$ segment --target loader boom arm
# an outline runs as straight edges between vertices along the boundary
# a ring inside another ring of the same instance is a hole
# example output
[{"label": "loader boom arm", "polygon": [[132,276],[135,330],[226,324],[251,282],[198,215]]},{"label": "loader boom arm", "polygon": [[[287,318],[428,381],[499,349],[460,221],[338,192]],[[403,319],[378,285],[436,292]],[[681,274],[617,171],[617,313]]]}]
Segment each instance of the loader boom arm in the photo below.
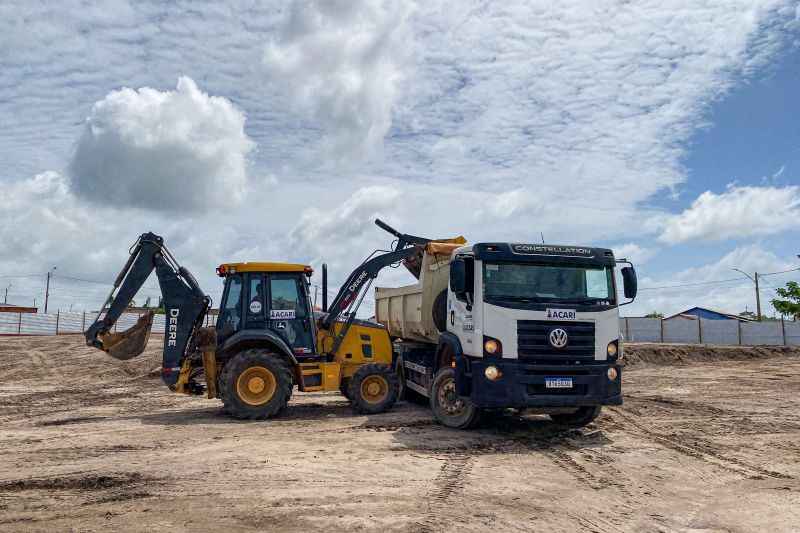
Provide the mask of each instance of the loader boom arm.
[{"label": "loader boom arm", "polygon": [[101,310],[96,321],[84,333],[87,344],[105,351],[116,358],[125,360],[138,356],[146,347],[153,316],[151,312],[142,317],[137,325],[122,333],[111,333],[113,327],[151,273],[155,270],[163,298],[166,314],[166,324],[164,339],[162,378],[167,385],[175,385],[185,356],[195,348],[195,334],[211,304],[210,298],[204,294],[189,271],[178,264],[163,243],[163,238],[152,233],[142,234],[133,247],[129,258],[116,280],[113,288],[105,303],[118,291],[105,316],[100,319]]},{"label": "loader boom arm", "polygon": [[331,355],[336,353],[355,317],[355,313],[372,281],[376,278],[382,269],[393,264],[398,263],[419,252],[419,247],[428,243],[431,240],[401,233],[379,219],[374,222],[380,227],[398,238],[393,250],[367,259],[352,272],[342,286],[331,304],[327,313],[319,321],[318,326],[329,331],[333,324],[343,313],[349,309],[350,313],[338,335],[329,353]]}]

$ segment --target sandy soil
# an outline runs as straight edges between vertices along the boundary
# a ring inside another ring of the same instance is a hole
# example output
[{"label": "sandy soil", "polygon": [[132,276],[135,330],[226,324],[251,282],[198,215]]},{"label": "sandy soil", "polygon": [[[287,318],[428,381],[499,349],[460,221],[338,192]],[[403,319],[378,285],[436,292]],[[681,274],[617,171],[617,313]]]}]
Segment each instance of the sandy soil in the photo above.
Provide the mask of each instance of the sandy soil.
[{"label": "sandy soil", "polygon": [[[455,432],[438,427],[428,409],[403,402],[390,413],[369,417],[352,415],[346,401],[338,394],[296,394],[282,418],[264,422],[239,422],[221,415],[218,402],[172,394],[148,373],[159,363],[158,338],[141,358],[122,364],[82,345],[80,337],[0,338],[0,531],[150,531],[160,528],[181,531],[346,530],[435,531],[448,527],[468,531],[800,531],[800,353],[762,351],[747,360],[691,363],[691,348],[676,359],[644,346],[629,351],[635,365],[625,370],[625,406],[607,409],[593,425],[582,430],[560,431],[544,418],[497,415],[476,432]],[[657,364],[645,363],[650,349]]]}]

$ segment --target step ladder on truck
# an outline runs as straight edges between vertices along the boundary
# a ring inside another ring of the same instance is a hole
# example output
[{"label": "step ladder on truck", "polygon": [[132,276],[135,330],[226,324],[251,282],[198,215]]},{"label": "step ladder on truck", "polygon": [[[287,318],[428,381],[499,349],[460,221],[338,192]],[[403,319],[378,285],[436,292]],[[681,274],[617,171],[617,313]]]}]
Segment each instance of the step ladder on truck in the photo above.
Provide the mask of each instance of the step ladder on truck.
[{"label": "step ladder on truck", "polygon": [[[620,359],[622,350],[619,328],[619,306],[632,302],[638,289],[635,268],[625,259],[617,260],[610,249],[579,246],[493,242],[468,244],[454,240],[448,243],[430,242],[402,262],[419,281],[411,286],[375,288],[376,320],[386,327],[395,344],[395,369],[402,397],[429,402],[438,420],[447,427],[463,429],[475,426],[487,409],[511,408],[548,414],[555,423],[570,427],[582,427],[595,420],[604,405],[622,404]],[[615,268],[624,263],[621,272],[625,302],[618,302]],[[379,222],[379,226],[399,236],[397,231]]]}]

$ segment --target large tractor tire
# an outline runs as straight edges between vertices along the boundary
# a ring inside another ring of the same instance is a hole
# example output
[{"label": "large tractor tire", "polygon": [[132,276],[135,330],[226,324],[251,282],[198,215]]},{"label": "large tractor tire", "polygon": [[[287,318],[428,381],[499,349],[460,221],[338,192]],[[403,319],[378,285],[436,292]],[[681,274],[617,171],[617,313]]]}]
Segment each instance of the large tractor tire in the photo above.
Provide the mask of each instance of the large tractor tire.
[{"label": "large tractor tire", "polygon": [[447,300],[448,292],[446,288],[445,290],[440,291],[434,300],[432,307],[432,319],[439,332],[444,332],[447,328]]},{"label": "large tractor tire", "polygon": [[430,393],[430,405],[438,421],[443,425],[452,429],[469,429],[474,427],[481,421],[483,410],[473,405],[458,399],[455,392],[455,375],[453,369],[449,367],[443,367],[435,374]]},{"label": "large tractor tire", "polygon": [[350,378],[349,391],[351,403],[355,412],[363,414],[374,414],[386,412],[392,408],[398,397],[398,384],[397,377],[389,364],[370,363],[360,366]]},{"label": "large tractor tire", "polygon": [[350,382],[350,378],[342,378],[339,387],[340,392],[346,399],[351,400],[351,397],[349,389]]},{"label": "large tractor tire", "polygon": [[569,428],[578,428],[586,426],[595,420],[600,414],[602,407],[600,406],[585,406],[577,409],[574,413],[560,414],[551,414],[550,417],[553,421],[559,425]]},{"label": "large tractor tire", "polygon": [[292,394],[292,376],[289,367],[279,356],[265,349],[251,349],[239,353],[225,364],[219,379],[224,409],[235,418],[253,420],[260,420],[276,417],[286,406]]}]

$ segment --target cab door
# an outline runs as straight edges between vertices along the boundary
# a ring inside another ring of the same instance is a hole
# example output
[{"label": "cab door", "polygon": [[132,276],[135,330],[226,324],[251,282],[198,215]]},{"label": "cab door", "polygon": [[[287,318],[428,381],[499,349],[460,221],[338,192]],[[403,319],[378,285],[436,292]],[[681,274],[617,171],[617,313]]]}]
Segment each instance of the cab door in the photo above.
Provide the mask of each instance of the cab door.
[{"label": "cab door", "polygon": [[269,274],[269,295],[267,317],[270,329],[280,335],[296,355],[314,355],[315,347],[311,316],[308,304],[308,296],[305,285],[298,274]]},{"label": "cab door", "polygon": [[463,287],[457,287],[464,290],[454,291],[454,278],[456,271],[451,265],[451,277],[450,290],[448,296],[448,318],[447,329],[458,337],[464,354],[470,356],[477,356],[482,355],[482,342],[476,342],[474,313],[475,301],[475,261],[473,257],[464,255],[455,258],[463,263],[463,272],[459,275],[463,276]]},{"label": "cab door", "polygon": [[265,276],[261,273],[250,273],[247,277],[247,298],[245,302],[244,317],[245,329],[254,330],[264,330],[267,326],[267,321],[265,311],[266,307],[265,290]]}]

